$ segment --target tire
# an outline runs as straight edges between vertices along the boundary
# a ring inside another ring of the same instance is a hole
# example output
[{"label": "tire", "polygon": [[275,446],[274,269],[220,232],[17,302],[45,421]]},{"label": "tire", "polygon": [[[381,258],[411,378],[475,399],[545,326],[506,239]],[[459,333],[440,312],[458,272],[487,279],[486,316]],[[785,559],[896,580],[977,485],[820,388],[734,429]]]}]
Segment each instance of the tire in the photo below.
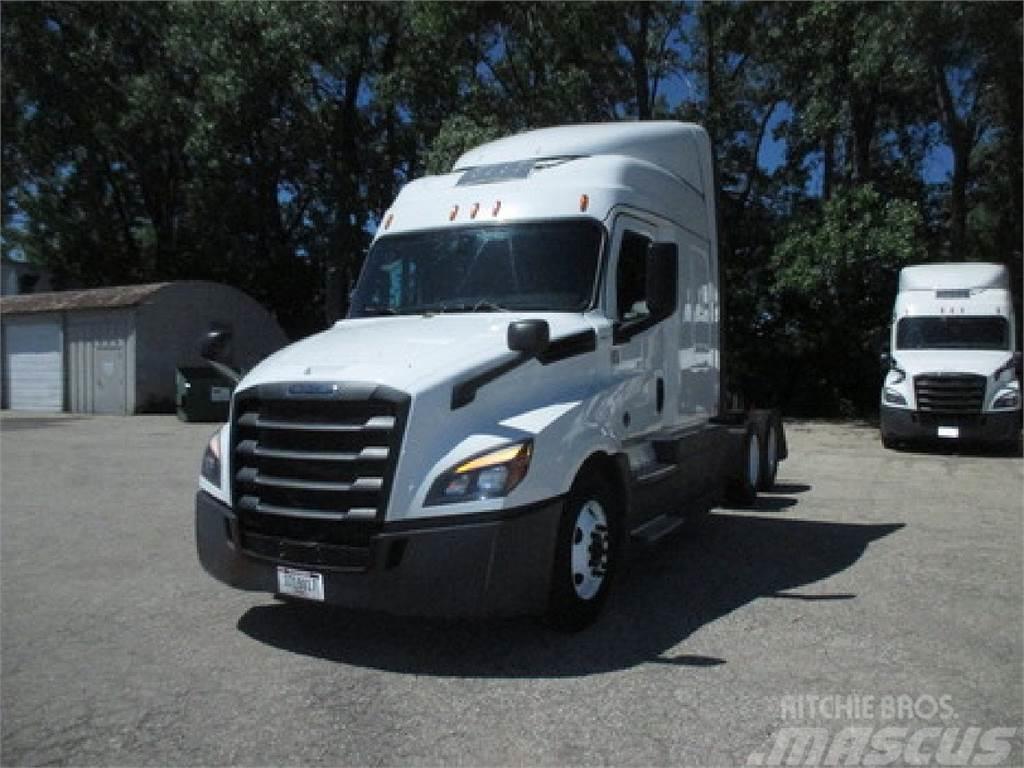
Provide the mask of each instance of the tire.
[{"label": "tire", "polygon": [[887,428],[886,418],[885,414],[886,412],[883,407],[880,413],[879,422],[879,433],[882,445],[886,449],[891,450],[895,450],[899,447],[899,442]]},{"label": "tire", "polygon": [[756,500],[757,491],[760,481],[760,474],[762,455],[758,433],[754,424],[749,424],[743,437],[741,449],[735,459],[734,469],[728,485],[726,497],[728,501],[738,506],[752,506]]},{"label": "tire", "polygon": [[1024,451],[1022,451],[1022,441],[1020,437],[1004,441],[997,444],[997,451],[1005,455],[1014,456],[1020,456]]},{"label": "tire", "polygon": [[766,420],[761,443],[759,473],[757,491],[769,491],[774,487],[777,475],[779,461],[780,439],[780,431],[778,422],[775,415],[771,414]]},{"label": "tire", "polygon": [[617,572],[622,550],[622,512],[609,484],[594,472],[588,472],[578,477],[564,504],[557,537],[548,607],[544,620],[548,625],[560,631],[577,632],[593,623],[601,611]]}]

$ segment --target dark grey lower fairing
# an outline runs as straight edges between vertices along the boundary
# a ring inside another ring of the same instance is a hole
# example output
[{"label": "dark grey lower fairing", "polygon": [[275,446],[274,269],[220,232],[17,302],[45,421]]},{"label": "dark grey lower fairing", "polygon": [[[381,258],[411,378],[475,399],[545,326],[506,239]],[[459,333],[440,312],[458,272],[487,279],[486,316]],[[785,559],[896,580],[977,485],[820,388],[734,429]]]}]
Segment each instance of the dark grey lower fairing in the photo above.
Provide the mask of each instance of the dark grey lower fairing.
[{"label": "dark grey lower fairing", "polygon": [[681,518],[699,516],[720,501],[723,489],[722,484],[730,469],[730,459],[737,453],[741,435],[733,428],[718,424],[707,424],[654,442],[658,465],[651,470],[633,478],[630,494],[631,502],[630,528],[634,530],[663,515],[677,516]]},{"label": "dark grey lower fairing", "polygon": [[249,550],[230,508],[200,490],[196,498],[196,534],[199,559],[206,570],[217,579],[238,589],[277,593],[277,567],[281,565],[323,573],[325,602],[356,609],[381,611],[403,615],[462,616],[540,614],[546,609],[557,528],[562,508],[561,498],[525,508],[450,520],[439,519],[383,527],[369,538],[365,560],[353,560],[353,567],[326,567],[315,563],[323,560],[314,543],[280,541],[278,553],[287,557],[269,556],[265,546],[258,555]]}]

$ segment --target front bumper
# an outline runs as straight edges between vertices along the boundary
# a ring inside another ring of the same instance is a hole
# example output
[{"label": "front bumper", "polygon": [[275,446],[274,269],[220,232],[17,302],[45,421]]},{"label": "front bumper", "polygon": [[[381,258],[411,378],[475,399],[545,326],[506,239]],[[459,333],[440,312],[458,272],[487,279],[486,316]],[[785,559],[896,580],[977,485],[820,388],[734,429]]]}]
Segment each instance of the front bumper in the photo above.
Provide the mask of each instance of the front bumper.
[{"label": "front bumper", "polygon": [[940,440],[939,427],[957,427],[959,441],[970,443],[1007,443],[1018,439],[1021,429],[1021,410],[964,415],[960,414],[950,415],[917,412],[909,409],[888,407],[882,404],[880,414],[880,428],[884,438],[894,440]]},{"label": "front bumper", "polygon": [[[325,602],[356,609],[382,611],[401,615],[460,616],[540,614],[546,607],[557,530],[562,506],[561,499],[553,499],[543,504],[464,520],[435,520],[385,527],[370,540],[368,566],[358,569],[331,568],[255,555],[243,550],[237,518],[228,507],[200,490],[196,498],[196,535],[199,560],[207,572],[224,583],[243,590],[277,593],[277,565],[317,571],[324,576]],[[297,542],[287,550],[292,551],[308,546]]]}]

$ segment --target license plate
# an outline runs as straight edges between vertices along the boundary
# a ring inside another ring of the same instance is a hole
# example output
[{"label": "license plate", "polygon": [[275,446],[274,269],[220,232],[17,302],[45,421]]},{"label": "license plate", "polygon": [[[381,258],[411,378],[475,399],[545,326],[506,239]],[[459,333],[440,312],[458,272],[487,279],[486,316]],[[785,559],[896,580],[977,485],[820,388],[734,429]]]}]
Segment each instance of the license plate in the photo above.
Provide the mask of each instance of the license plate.
[{"label": "license plate", "polygon": [[210,390],[210,398],[211,402],[226,402],[230,400],[231,396],[231,389],[227,387],[213,386]]},{"label": "license plate", "polygon": [[939,426],[937,429],[937,436],[940,438],[949,438],[954,439],[959,438],[959,427],[943,426]]},{"label": "license plate", "polygon": [[317,601],[324,601],[323,575],[319,573],[288,568],[278,566],[277,570],[278,588],[279,594]]}]

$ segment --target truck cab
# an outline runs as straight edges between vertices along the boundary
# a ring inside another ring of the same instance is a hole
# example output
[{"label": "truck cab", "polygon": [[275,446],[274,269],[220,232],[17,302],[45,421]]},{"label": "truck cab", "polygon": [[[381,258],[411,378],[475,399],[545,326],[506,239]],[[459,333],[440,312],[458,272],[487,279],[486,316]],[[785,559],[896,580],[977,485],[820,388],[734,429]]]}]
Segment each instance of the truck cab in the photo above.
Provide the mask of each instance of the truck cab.
[{"label": "truck cab", "polygon": [[881,396],[881,439],[888,448],[902,441],[933,440],[987,443],[1017,447],[1021,426],[1020,365],[1008,271],[1004,265],[985,263],[950,263],[912,266],[901,270],[887,352],[883,356],[885,373]]},{"label": "truck cab", "polygon": [[529,132],[478,147],[461,156],[450,173],[410,182],[384,214],[352,295],[348,318],[273,355],[246,375],[233,394],[230,421],[215,435],[205,453],[197,498],[197,536],[200,562],[213,576],[236,587],[395,613],[444,615],[541,614],[560,626],[577,629],[592,621],[603,604],[629,539],[653,538],[710,509],[728,488],[747,498],[770,483],[786,448],[780,419],[772,415],[725,414],[721,406],[721,336],[715,192],[710,141],[702,127],[672,122],[563,126]]}]

